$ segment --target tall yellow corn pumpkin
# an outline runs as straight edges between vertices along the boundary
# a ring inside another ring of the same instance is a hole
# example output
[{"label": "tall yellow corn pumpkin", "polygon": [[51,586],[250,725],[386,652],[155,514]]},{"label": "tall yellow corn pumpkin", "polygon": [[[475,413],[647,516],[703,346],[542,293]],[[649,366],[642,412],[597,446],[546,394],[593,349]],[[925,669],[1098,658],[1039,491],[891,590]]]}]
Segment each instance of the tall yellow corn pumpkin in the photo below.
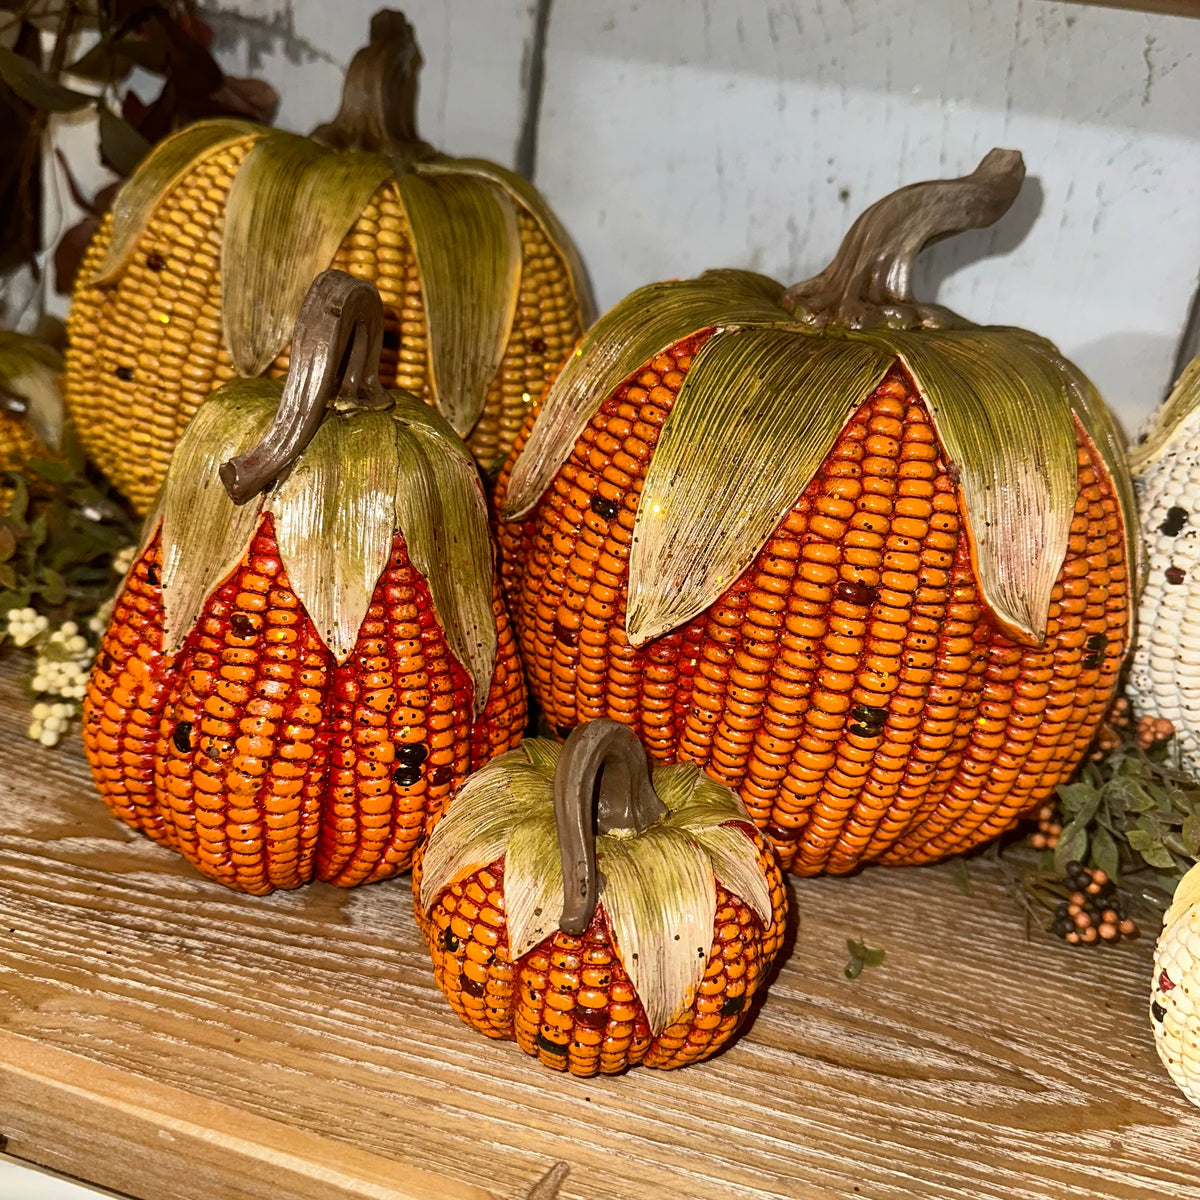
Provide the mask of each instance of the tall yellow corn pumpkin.
[{"label": "tall yellow corn pumpkin", "polygon": [[380,379],[435,403],[485,469],[499,467],[553,366],[559,362],[592,315],[587,283],[569,238],[537,192],[522,178],[488,161],[440,156],[415,133],[416,78],[422,60],[410,26],[399,13],[383,11],[372,20],[371,41],[351,62],[338,118],[307,138],[235,120],[208,121],[186,128],[160,144],[122,190],[83,259],[68,325],[66,400],[88,454],[143,513],[164,476],[174,444],[200,401],[232,378],[286,373],[288,339],[311,279],[331,265],[374,284],[383,298],[386,320]]},{"label": "tall yellow corn pumpkin", "polygon": [[532,691],[558,732],[603,715],[630,724],[656,760],[690,759],[736,790],[787,866],[798,873],[846,872],[865,862],[920,863],[967,849],[1005,830],[1070,774],[1094,734],[1112,691],[1128,640],[1132,498],[1117,433],[1095,389],[1047,342],[1019,329],[979,327],[911,296],[911,264],[926,242],[995,221],[1017,194],[1025,171],[1019,153],[993,150],[970,177],[910,186],[878,203],[855,222],[827,271],[788,290],[761,276],[730,270],[640,289],[599,320],[561,372],[497,482],[504,583]]},{"label": "tall yellow corn pumpkin", "polygon": [[473,461],[445,421],[417,398],[383,390],[376,375],[383,313],[371,286],[331,270],[316,281],[297,324],[288,381],[244,380],[225,385],[202,406],[181,439],[143,543],[115,605],[89,681],[83,715],[84,743],[98,789],[115,816],[187,857],[199,870],[236,889],[261,894],[321,879],[346,887],[403,872],[442,806],[469,771],[518,743],[525,727],[526,701],[520,666],[494,574],[484,495]]}]

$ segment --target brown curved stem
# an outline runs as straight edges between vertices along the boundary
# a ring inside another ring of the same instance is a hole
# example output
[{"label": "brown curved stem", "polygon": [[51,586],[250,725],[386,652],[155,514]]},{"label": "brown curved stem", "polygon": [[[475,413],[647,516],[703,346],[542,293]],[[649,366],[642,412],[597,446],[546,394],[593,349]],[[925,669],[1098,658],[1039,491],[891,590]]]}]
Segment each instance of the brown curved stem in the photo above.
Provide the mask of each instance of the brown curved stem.
[{"label": "brown curved stem", "polygon": [[393,399],[378,381],[378,370],[384,323],[382,302],[373,285],[333,269],[324,272],[312,283],[297,318],[291,342],[288,373],[275,418],[257,446],[223,464],[218,473],[234,504],[245,503],[286,472],[311,440],[331,406],[371,409],[390,408]]},{"label": "brown curved stem", "polygon": [[434,154],[433,149],[419,138],[416,129],[418,79],[423,60],[411,25],[400,11],[381,10],[372,17],[369,44],[356,53],[346,73],[339,112],[333,121],[315,128],[310,136],[335,149],[382,153],[406,162]]},{"label": "brown curved stem", "polygon": [[912,269],[918,255],[925,246],[965,230],[990,226],[1008,210],[1019,191],[1026,171],[1020,152],[993,148],[971,174],[957,179],[929,181],[906,186],[870,206],[852,225],[830,266],[817,276],[791,287],[781,301],[807,324],[867,328],[880,325],[899,327],[941,323],[948,314],[935,306],[919,304],[912,294]]},{"label": "brown curved stem", "polygon": [[574,936],[585,932],[593,918],[599,894],[599,876],[595,854],[595,835],[621,830],[641,832],[659,820],[668,811],[653,789],[644,748],[629,728],[605,717],[579,726],[566,739],[555,774],[555,810],[564,881],[564,904],[559,929]]}]

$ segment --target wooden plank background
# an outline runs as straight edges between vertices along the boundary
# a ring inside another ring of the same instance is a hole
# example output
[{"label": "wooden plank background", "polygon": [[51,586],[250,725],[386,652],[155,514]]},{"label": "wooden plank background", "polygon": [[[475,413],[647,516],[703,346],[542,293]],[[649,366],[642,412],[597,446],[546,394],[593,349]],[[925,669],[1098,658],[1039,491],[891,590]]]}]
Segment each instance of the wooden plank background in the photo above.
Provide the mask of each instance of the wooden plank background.
[{"label": "wooden plank background", "polygon": [[[521,1197],[559,1159],[572,1168],[560,1195],[571,1200],[806,1200],[819,1197],[960,1200],[1200,1197],[1195,1158],[1200,1116],[1175,1090],[1156,1058],[1147,1016],[1151,943],[1085,952],[1048,940],[1025,941],[1021,918],[989,865],[971,866],[972,896],[961,894],[949,869],[872,870],[854,878],[796,881],[798,927],[789,957],[747,1035],[717,1060],[678,1072],[635,1071],[619,1079],[578,1080],[544,1071],[511,1044],[488,1042],[463,1028],[437,994],[412,917],[407,879],[344,892],[323,885],[257,900],[205,881],[173,855],[113,821],[94,794],[75,743],[47,751],[26,741],[11,661],[0,672],[0,1129],[11,1153],[147,1200],[460,1200]],[[887,962],[851,983],[843,977],[847,936],[887,950]]]}]

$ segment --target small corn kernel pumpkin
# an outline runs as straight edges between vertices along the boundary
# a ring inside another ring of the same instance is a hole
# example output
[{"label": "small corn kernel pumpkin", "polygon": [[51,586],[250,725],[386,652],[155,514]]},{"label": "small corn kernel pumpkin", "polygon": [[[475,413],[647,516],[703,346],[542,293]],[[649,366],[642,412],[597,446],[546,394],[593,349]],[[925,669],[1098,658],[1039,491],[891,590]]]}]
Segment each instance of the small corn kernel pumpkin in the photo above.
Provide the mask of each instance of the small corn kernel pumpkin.
[{"label": "small corn kernel pumpkin", "polygon": [[437,982],[460,1019],[491,1038],[510,1038],[548,1067],[582,1076],[617,1073],[637,1064],[670,1069],[711,1056],[734,1035],[782,945],[787,897],[773,852],[749,821],[735,795],[690,764],[660,766],[650,775],[645,753],[628,727],[604,719],[577,727],[564,744],[532,738],[471,777],[442,816],[414,868],[417,916],[433,956]]},{"label": "small corn kernel pumpkin", "polygon": [[238,890],[261,893],[322,879],[345,887],[406,871],[428,825],[467,771],[517,744],[525,727],[526,700],[519,662],[494,576],[485,501],[473,460],[444,420],[416,398],[382,390],[376,372],[383,318],[378,296],[370,285],[330,270],[315,282],[297,323],[287,383],[255,379],[228,384],[202,405],[184,435],[99,649],[84,705],[84,741],[99,792],[116,816],[184,855],[204,873]]},{"label": "small corn kernel pumpkin", "polygon": [[1200,865],[1192,867],[1178,884],[1170,907],[1164,916],[1163,926],[1156,944],[1150,1010],[1151,1023],[1159,1056],[1175,1083],[1192,1103],[1200,1106]]},{"label": "small corn kernel pumpkin", "polygon": [[787,290],[756,274],[727,270],[639,289],[598,321],[556,379],[497,482],[503,580],[531,688],[551,724],[561,731],[603,715],[630,724],[656,760],[690,759],[736,790],[789,869],[799,873],[846,872],[865,862],[920,863],[965,850],[1008,829],[1071,772],[1092,738],[1112,691],[1128,640],[1130,487],[1115,426],[1090,383],[1047,342],[1018,329],[978,327],[910,295],[912,260],[927,241],[993,222],[1015,198],[1025,171],[1019,153],[993,150],[970,177],[912,185],[875,204],[851,228],[834,263],[818,277]]},{"label": "small corn kernel pumpkin", "polygon": [[399,13],[383,11],[372,22],[370,43],[350,64],[339,117],[307,138],[238,121],[210,121],[188,127],[158,145],[120,194],[83,259],[68,326],[66,399],[89,455],[143,513],[160,485],[177,438],[200,402],[218,385],[237,376],[283,375],[290,332],[311,279],[331,265],[374,283],[383,297],[387,322],[380,378],[435,403],[485,469],[500,465],[551,369],[573,344],[592,311],[586,280],[570,240],[537,192],[521,178],[489,161],[440,156],[415,134],[416,77],[422,60],[410,26]]},{"label": "small corn kernel pumpkin", "polygon": [[61,450],[63,438],[63,404],[59,389],[59,377],[64,367],[59,353],[43,340],[13,332],[0,331],[0,471],[19,467],[31,459],[52,457]]},{"label": "small corn kernel pumpkin", "polygon": [[1137,638],[1126,688],[1137,711],[1172,721],[1184,767],[1200,778],[1200,360],[1199,356],[1188,366],[1167,401],[1151,421],[1145,440],[1131,456],[1148,561],[1138,605]]}]

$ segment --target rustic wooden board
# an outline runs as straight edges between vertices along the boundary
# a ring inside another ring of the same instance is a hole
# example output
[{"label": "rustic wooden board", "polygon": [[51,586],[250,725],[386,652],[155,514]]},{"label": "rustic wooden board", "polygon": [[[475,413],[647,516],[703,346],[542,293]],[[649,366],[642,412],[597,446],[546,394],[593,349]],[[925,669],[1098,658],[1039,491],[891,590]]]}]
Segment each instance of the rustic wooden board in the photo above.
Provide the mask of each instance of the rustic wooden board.
[{"label": "rustic wooden board", "polygon": [[[884,1198],[1200,1198],[1200,1115],[1176,1093],[1156,1059],[1146,1013],[1151,944],[1086,952],[1025,938],[1021,919],[988,864],[972,864],[973,896],[964,898],[947,867],[798,882],[794,889],[801,921],[794,948],[748,1034],[719,1060],[672,1074],[640,1070],[621,1078],[581,1081],[545,1073],[510,1044],[491,1044],[461,1027],[435,991],[411,914],[407,880],[346,892],[323,886],[257,900],[204,881],[173,855],[115,823],[91,792],[85,764],[74,743],[49,752],[27,742],[12,662],[0,669],[0,1127],[11,1153],[146,1200],[477,1200],[523,1196],[558,1159],[572,1167],[560,1195],[571,1200],[712,1200],[862,1196]],[[887,949],[887,962],[850,983],[842,975],[848,935]]]}]

